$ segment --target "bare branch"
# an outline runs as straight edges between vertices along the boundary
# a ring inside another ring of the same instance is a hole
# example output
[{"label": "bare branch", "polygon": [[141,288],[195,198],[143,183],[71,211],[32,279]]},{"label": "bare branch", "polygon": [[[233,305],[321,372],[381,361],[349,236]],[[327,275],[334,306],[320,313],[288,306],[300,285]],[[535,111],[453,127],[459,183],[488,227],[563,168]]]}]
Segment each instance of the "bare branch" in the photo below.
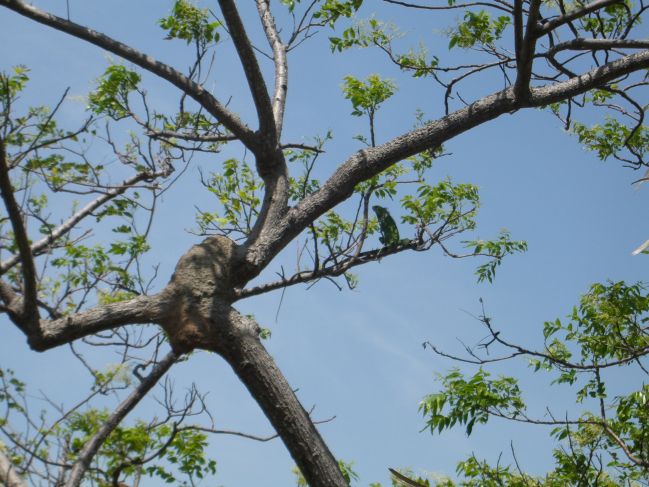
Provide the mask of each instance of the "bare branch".
[{"label": "bare branch", "polygon": [[9,165],[4,141],[0,139],[0,194],[4,202],[14,233],[15,241],[18,248],[18,258],[22,264],[23,284],[23,302],[19,319],[23,325],[30,329],[36,325],[39,320],[37,302],[37,275],[22,212],[16,201],[9,173]]},{"label": "bare branch", "polygon": [[521,22],[515,25],[516,31],[515,35],[516,41],[517,75],[514,87],[514,92],[516,99],[521,101],[527,99],[530,94],[530,83],[532,72],[537,36],[537,26],[541,4],[541,0],[530,0],[530,4],[524,36],[521,39],[522,21],[522,0],[517,0],[519,4],[516,11],[518,16],[515,15],[515,24]]},{"label": "bare branch", "polygon": [[543,23],[537,30],[537,35],[540,36],[552,31],[560,26],[596,11],[617,3],[622,3],[623,0],[597,0],[586,5],[581,8],[572,11],[555,18],[549,20]]},{"label": "bare branch", "polygon": [[543,56],[552,56],[556,53],[565,50],[599,50],[622,49],[649,49],[649,40],[608,39],[595,39],[578,38],[557,44],[547,51]]},{"label": "bare branch", "polygon": [[274,146],[279,138],[275,126],[272,107],[265,82],[253,49],[238,12],[236,4],[233,0],[219,0],[219,4],[242,65],[256,109],[260,126],[260,131],[264,136],[269,138],[269,142]]},{"label": "bare branch", "polygon": [[[193,425],[179,428],[180,431],[189,429],[207,433],[216,434],[236,436],[260,442],[269,442],[279,437],[278,433],[266,436],[261,436],[242,432],[233,430],[217,429],[200,426]],[[314,425],[324,424],[334,420],[335,416],[322,420],[316,420],[312,421]]]},{"label": "bare branch", "polygon": [[0,0],[0,5],[10,9],[33,20],[86,41],[117,55],[166,80],[190,96],[196,101],[233,133],[247,146],[251,149],[256,146],[256,138],[253,131],[249,128],[233,113],[226,108],[211,94],[199,84],[191,80],[173,68],[110,37],[86,27],[43,11],[17,0]]},{"label": "bare branch", "polygon": [[398,0],[383,0],[384,2],[392,4],[416,9],[429,10],[444,10],[459,9],[474,6],[484,6],[498,9],[506,12],[511,13],[513,9],[512,5],[502,0],[496,0],[495,3],[479,1],[462,3],[453,3],[449,5],[441,5],[437,6],[433,5],[423,5],[415,4]]},{"label": "bare branch", "polygon": [[124,401],[116,408],[93,436],[84,446],[80,452],[77,460],[72,468],[70,475],[64,487],[78,487],[83,479],[84,474],[88,469],[92,460],[105,440],[110,434],[121,422],[126,416],[145,396],[178,359],[178,356],[173,352],[169,352],[161,361],[157,363],[149,375],[144,378]]},{"label": "bare branch", "polygon": [[156,138],[168,139],[175,138],[189,141],[202,142],[225,142],[237,140],[237,137],[232,135],[205,135],[192,132],[193,133],[164,130],[151,130],[145,134],[151,138]]}]

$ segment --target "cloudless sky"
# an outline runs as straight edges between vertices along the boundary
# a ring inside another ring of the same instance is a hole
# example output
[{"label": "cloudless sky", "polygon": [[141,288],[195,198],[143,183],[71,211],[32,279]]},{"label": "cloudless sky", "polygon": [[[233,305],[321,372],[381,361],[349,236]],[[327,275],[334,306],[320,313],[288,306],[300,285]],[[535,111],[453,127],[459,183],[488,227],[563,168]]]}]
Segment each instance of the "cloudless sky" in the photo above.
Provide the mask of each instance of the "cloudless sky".
[{"label": "cloudless sky", "polygon": [[[274,332],[267,345],[307,410],[315,404],[314,419],[337,418],[319,428],[336,456],[354,462],[363,486],[377,480],[389,485],[387,467],[410,467],[419,472],[454,473],[455,463],[473,453],[495,463],[502,451],[505,464],[511,462],[510,441],[523,468],[538,474],[551,467],[551,447],[546,430],[494,421],[467,438],[461,428],[435,436],[420,431],[425,423],[417,411],[419,400],[437,387],[434,376],[456,365],[421,348],[426,339],[451,352],[462,353],[462,343],[475,344],[486,335],[472,315],[481,313],[479,298],[484,298],[487,313],[506,337],[532,347],[542,346],[542,321],[566,316],[591,283],[608,280],[638,281],[646,277],[646,257],[632,257],[630,252],[649,236],[646,213],[649,189],[634,190],[630,183],[640,176],[612,162],[602,163],[578,144],[547,111],[528,110],[494,120],[449,142],[444,148],[451,154],[434,163],[431,182],[449,176],[455,181],[479,185],[482,204],[476,236],[489,239],[506,227],[514,238],[528,241],[529,252],[505,259],[493,285],[477,284],[474,271],[480,261],[448,259],[435,247],[428,252],[402,254],[356,269],[360,282],[357,289],[340,291],[324,281],[309,289],[299,286],[250,299],[236,304],[242,311],[254,313],[259,322]],[[351,108],[340,92],[343,75],[363,77],[376,72],[395,80],[401,88],[378,115],[378,140],[383,141],[412,127],[417,107],[430,119],[443,115],[442,90],[431,81],[406,79],[377,52],[366,50],[331,56],[324,31],[291,54],[285,142],[303,142],[330,129],[334,136],[319,164],[318,173],[323,178],[360,146],[352,137],[367,130],[364,121],[350,116]],[[27,103],[53,105],[66,87],[72,88],[59,122],[72,126],[83,118],[83,98],[114,56],[0,8],[0,70],[19,64],[30,66],[32,79],[24,95]],[[179,42],[166,41],[155,20],[167,14],[173,2],[152,0],[97,2],[70,0],[71,19],[121,40],[185,71],[193,52]],[[213,354],[198,353],[172,371],[179,390],[195,381],[205,393],[218,427],[262,435],[273,433],[263,414],[225,363]],[[40,354],[30,351],[23,337],[5,320],[1,325],[0,366],[13,368],[35,391],[41,390],[68,404],[81,395],[89,380],[65,347]],[[218,476],[203,483],[232,487],[293,485],[292,461],[279,440],[263,444],[230,436],[212,437],[210,452],[218,462]],[[199,185],[197,168],[193,165],[163,199],[152,235],[151,263],[161,262],[157,291],[166,283],[178,258],[199,238],[186,231],[194,227],[194,204],[207,208],[212,202]],[[431,52],[453,61],[442,32],[456,14],[428,15],[371,1],[364,6],[359,16],[393,20],[409,34],[402,45],[426,42]],[[241,69],[229,46],[217,49],[212,90],[251,125],[256,124]],[[566,390],[549,388],[550,377],[529,375],[523,362],[494,368],[495,373],[521,373],[532,411],[542,415],[547,404],[561,417],[566,409],[579,414]],[[143,75],[153,106],[171,112],[177,105],[177,93],[163,81]],[[499,79],[488,77],[467,85],[462,95],[468,100],[500,89]],[[290,270],[297,247],[293,243],[263,275],[270,280],[283,263]],[[242,8],[254,39],[262,39],[249,1]],[[41,7],[65,16],[64,0],[34,2]],[[200,163],[216,171],[225,156],[242,154],[235,149]],[[145,402],[129,419],[151,415],[152,404]]]}]

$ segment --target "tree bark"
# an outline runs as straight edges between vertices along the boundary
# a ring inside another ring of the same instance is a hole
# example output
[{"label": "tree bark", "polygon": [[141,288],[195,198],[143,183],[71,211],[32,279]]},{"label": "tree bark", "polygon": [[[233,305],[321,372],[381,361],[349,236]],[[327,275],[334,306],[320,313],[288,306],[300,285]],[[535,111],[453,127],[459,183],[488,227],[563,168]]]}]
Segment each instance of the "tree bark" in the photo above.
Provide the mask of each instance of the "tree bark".
[{"label": "tree bark", "polygon": [[283,441],[310,487],[348,487],[347,483],[339,470],[337,461],[329,450],[310,418],[270,355],[257,337],[246,336],[237,338],[221,354],[230,365],[258,403]]}]

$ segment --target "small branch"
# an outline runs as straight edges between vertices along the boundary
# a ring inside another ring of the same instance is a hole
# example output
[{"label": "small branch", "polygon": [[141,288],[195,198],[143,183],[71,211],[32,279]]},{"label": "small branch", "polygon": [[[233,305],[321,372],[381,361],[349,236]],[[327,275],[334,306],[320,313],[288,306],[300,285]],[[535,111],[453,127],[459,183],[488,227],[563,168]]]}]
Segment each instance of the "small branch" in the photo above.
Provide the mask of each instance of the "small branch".
[{"label": "small branch", "polygon": [[543,56],[554,56],[555,53],[565,50],[598,50],[621,49],[645,49],[649,48],[649,40],[606,39],[595,39],[578,38],[557,44],[548,50]]},{"label": "small branch", "polygon": [[547,21],[540,26],[537,30],[537,36],[541,36],[548,33],[565,24],[596,11],[611,5],[619,3],[623,3],[623,0],[598,0],[588,4],[581,8],[567,13]]},{"label": "small branch", "polygon": [[[630,461],[639,466],[645,469],[649,469],[649,461],[639,458],[633,454],[626,444],[612,429],[605,420],[601,425],[607,435],[619,446]],[[639,450],[642,451],[642,448]]]},{"label": "small branch", "polygon": [[237,137],[233,135],[203,135],[196,133],[179,132],[167,130],[151,130],[145,135],[157,139],[166,139],[175,138],[189,141],[202,142],[225,142],[237,140]]},{"label": "small branch", "polygon": [[[522,25],[516,26],[516,39],[517,75],[514,87],[514,94],[517,100],[522,101],[527,99],[530,94],[530,84],[532,73],[536,41],[538,37],[537,30],[537,26],[541,4],[541,0],[530,0],[530,4],[524,37],[520,40]],[[522,24],[522,12],[517,20]],[[518,8],[522,11],[522,5]],[[516,0],[518,1],[522,3],[522,0]]]},{"label": "small branch", "polygon": [[18,474],[15,467],[1,447],[0,448],[0,484],[6,487],[28,487],[28,485]]},{"label": "small branch", "polygon": [[321,148],[305,144],[295,143],[288,143],[286,144],[281,144],[281,149],[299,149],[312,152],[319,154],[326,152]]},{"label": "small branch", "polygon": [[[217,429],[198,426],[188,426],[178,429],[182,430],[190,429],[213,434],[232,435],[260,442],[267,442],[275,439],[279,437],[277,433],[267,436],[262,436],[231,430]],[[323,420],[313,421],[313,425],[317,425],[327,423],[332,421],[337,417],[333,416]]]},{"label": "small branch", "polygon": [[359,253],[346,259],[339,261],[335,264],[315,270],[305,271],[297,273],[287,279],[283,278],[281,280],[239,290],[236,295],[236,299],[241,299],[265,293],[270,291],[316,280],[323,278],[340,276],[350,269],[359,265],[374,261],[377,261],[385,257],[407,250],[420,250],[421,243],[416,241],[411,241],[408,243],[390,246]]},{"label": "small branch", "polygon": [[149,375],[144,378],[124,401],[116,408],[93,436],[84,446],[80,452],[77,460],[72,468],[70,475],[64,487],[77,487],[81,484],[84,474],[88,469],[92,460],[101,446],[107,438],[121,422],[126,416],[146,395],[160,379],[171,367],[179,357],[173,352],[169,352],[161,361],[157,363]]},{"label": "small branch", "polygon": [[546,360],[555,365],[568,369],[586,372],[597,371],[608,368],[626,365],[639,359],[649,354],[649,346],[640,347],[634,350],[630,350],[628,355],[619,359],[601,363],[576,363],[556,357],[547,352],[542,352],[531,350],[516,344],[507,341],[501,337],[501,333],[493,328],[490,318],[483,316],[476,318],[486,326],[491,336],[490,341],[486,344],[481,346],[486,347],[495,342],[514,352],[509,355],[487,359],[481,358],[474,353],[466,346],[467,350],[474,359],[468,359],[444,352],[439,349],[428,341],[424,342],[424,347],[430,347],[435,354],[457,361],[480,365],[508,360],[520,356],[525,355]]}]

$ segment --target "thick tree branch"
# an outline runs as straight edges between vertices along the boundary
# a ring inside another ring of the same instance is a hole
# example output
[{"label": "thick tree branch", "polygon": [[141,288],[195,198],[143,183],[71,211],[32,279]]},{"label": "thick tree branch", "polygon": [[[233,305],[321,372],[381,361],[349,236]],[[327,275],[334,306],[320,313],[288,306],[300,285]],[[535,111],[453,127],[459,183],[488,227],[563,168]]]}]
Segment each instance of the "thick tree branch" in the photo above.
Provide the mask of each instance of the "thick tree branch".
[{"label": "thick tree branch", "polygon": [[649,40],[608,39],[596,39],[578,38],[557,44],[548,50],[543,56],[552,56],[558,52],[566,50],[599,50],[622,49],[649,49]]},{"label": "thick tree branch", "polygon": [[257,6],[265,33],[273,52],[273,58],[275,69],[275,84],[272,105],[275,123],[275,128],[278,140],[281,138],[281,134],[288,86],[288,67],[286,55],[287,49],[281,40],[273,17],[270,11],[269,0],[257,0]]},{"label": "thick tree branch", "polygon": [[302,406],[273,359],[258,338],[258,325],[251,320],[232,310],[230,329],[225,332],[216,350],[230,365],[258,403],[281,438],[311,487],[345,487],[347,483],[342,476],[335,459],[327,447],[307,412]]},{"label": "thick tree branch", "polygon": [[0,484],[6,487],[28,487],[28,484],[17,474],[15,466],[0,447]]},{"label": "thick tree branch", "polygon": [[135,406],[139,403],[176,361],[179,357],[174,352],[170,352],[159,362],[154,367],[150,374],[143,379],[126,399],[121,403],[117,407],[88,442],[84,446],[80,452],[77,460],[72,468],[70,475],[64,487],[77,487],[81,484],[84,475],[90,466],[91,462],[101,446],[107,438]]},{"label": "thick tree branch", "polygon": [[40,10],[19,0],[0,0],[0,5],[10,9],[33,20],[86,41],[117,55],[166,80],[190,96],[203,107],[246,145],[252,150],[256,145],[256,138],[253,131],[246,126],[238,117],[224,106],[211,94],[199,84],[193,81],[171,67],[133,48],[99,32]]},{"label": "thick tree branch", "polygon": [[512,112],[521,108],[545,106],[586,92],[634,71],[649,68],[649,49],[635,54],[628,55],[566,81],[531,89],[529,98],[524,102],[515,99],[512,87],[485,97],[465,107],[415,130],[402,135],[374,148],[364,149],[354,154],[334,172],[318,191],[310,195],[290,210],[275,232],[280,236],[267,246],[251,246],[246,257],[250,265],[259,271],[283,248],[317,218],[353,194],[354,188],[359,182],[369,179],[399,161],[418,153],[441,145],[454,137],[503,114]]},{"label": "thick tree branch", "polygon": [[251,43],[245,29],[234,0],[219,0],[219,4],[242,65],[256,109],[258,115],[261,134],[265,137],[270,146],[274,147],[279,139],[275,126],[272,107],[267,88]]},{"label": "thick tree branch", "polygon": [[164,291],[154,296],[140,296],[127,301],[101,305],[60,319],[41,322],[39,331],[28,336],[29,346],[38,351],[44,351],[86,336],[106,330],[130,324],[138,324],[157,323],[168,311],[170,305],[171,297]]},{"label": "thick tree branch", "polygon": [[0,298],[6,306],[11,307],[19,297],[13,289],[10,284],[0,279]]},{"label": "thick tree branch", "polygon": [[522,7],[523,0],[514,0],[513,23],[514,33],[515,53],[516,61],[517,65],[522,62],[522,50],[524,34],[523,19],[523,5]]},{"label": "thick tree branch", "polygon": [[625,56],[566,81],[532,89],[530,98],[525,106],[538,107],[570,98],[606,84],[620,77],[636,71],[649,68],[649,49]]},{"label": "thick tree branch", "polygon": [[[247,246],[261,241],[261,245],[267,245],[263,242],[274,240],[277,224],[285,214],[288,201],[288,172],[282,151],[279,145],[279,132],[275,122],[275,116],[266,85],[249,38],[247,35],[234,0],[219,0],[219,4],[245,73],[259,119],[261,140],[260,145],[254,152],[257,171],[265,183],[263,202],[258,217],[246,242]],[[265,29],[271,28],[262,18]],[[279,71],[278,78],[283,75]]]},{"label": "thick tree branch", "polygon": [[37,292],[37,275],[22,212],[15,198],[9,172],[9,165],[4,141],[0,139],[0,194],[4,202],[13,230],[15,241],[18,248],[18,257],[22,265],[21,267],[23,278],[23,303],[19,318],[21,325],[31,329],[38,325]]},{"label": "thick tree branch", "polygon": [[[524,36],[520,40],[521,28],[520,23],[516,28],[516,55],[517,61],[516,65],[517,73],[516,80],[514,86],[514,94],[517,100],[523,101],[529,96],[535,49],[537,37],[537,26],[541,4],[541,0],[530,0],[530,4]],[[518,18],[519,22],[522,22],[522,18]],[[517,19],[515,16],[515,25]],[[523,7],[519,6],[519,10]]]},{"label": "thick tree branch", "polygon": [[622,3],[623,0],[598,0],[588,4],[581,8],[569,12],[565,14],[547,21],[542,24],[537,30],[537,36],[541,36],[548,33],[565,24],[584,16],[613,4]]}]

